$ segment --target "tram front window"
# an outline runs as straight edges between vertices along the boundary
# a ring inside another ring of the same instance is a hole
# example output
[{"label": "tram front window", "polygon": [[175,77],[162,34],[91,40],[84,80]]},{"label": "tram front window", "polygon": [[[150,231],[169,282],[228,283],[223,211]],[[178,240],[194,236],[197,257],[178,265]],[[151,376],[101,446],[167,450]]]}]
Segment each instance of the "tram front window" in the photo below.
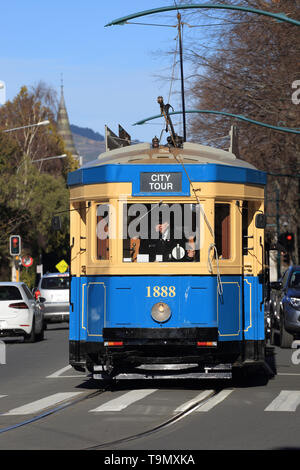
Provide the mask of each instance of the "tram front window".
[{"label": "tram front window", "polygon": [[200,257],[200,252],[199,248],[200,242],[200,214],[199,205],[193,204],[136,204],[125,204],[123,212],[123,262],[188,262],[199,261]]}]

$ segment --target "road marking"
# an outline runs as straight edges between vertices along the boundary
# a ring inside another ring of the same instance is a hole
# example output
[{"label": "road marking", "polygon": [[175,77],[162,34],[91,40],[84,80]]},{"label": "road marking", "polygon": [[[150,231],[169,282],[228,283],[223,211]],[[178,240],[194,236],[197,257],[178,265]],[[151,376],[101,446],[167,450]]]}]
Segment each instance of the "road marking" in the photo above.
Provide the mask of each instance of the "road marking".
[{"label": "road marking", "polygon": [[282,376],[300,376],[300,373],[278,373],[275,375]]},{"label": "road marking", "polygon": [[73,378],[82,377],[86,377],[86,375],[78,375],[66,376],[61,377],[63,373],[64,373],[69,370],[73,368],[71,367],[73,366],[69,365],[65,367],[61,369],[60,369],[52,374],[46,377],[47,378]]},{"label": "road marking", "polygon": [[68,370],[72,368],[72,367],[73,366],[69,365],[65,367],[61,369],[60,369],[52,374],[46,377],[47,378],[56,378],[60,376],[62,374]]},{"label": "road marking", "polygon": [[216,395],[210,399],[205,403],[195,410],[197,412],[206,412],[210,410],[218,404],[227,398],[233,391],[233,389],[229,389],[231,390],[224,390],[220,392]]},{"label": "road marking", "polygon": [[184,403],[178,407],[174,410],[174,413],[183,412],[187,410],[187,409],[195,404],[200,400],[202,400],[209,396],[213,391],[214,390],[206,390],[197,395],[197,396],[189,401]]},{"label": "road marking", "polygon": [[138,401],[155,392],[158,389],[143,389],[141,390],[137,390],[131,391],[127,393],[100,406],[94,409],[90,410],[90,412],[116,411],[120,411],[124,409],[133,403]]},{"label": "road marking", "polygon": [[49,407],[57,404],[73,397],[84,392],[70,392],[68,393],[57,393],[36,401],[30,403],[17,408],[13,409],[6,413],[1,414],[3,415],[24,415],[36,413]]},{"label": "road marking", "polygon": [[280,392],[280,393],[265,409],[265,411],[284,411],[291,412],[295,411],[297,407],[300,403],[300,392],[298,391],[290,391],[284,390]]}]

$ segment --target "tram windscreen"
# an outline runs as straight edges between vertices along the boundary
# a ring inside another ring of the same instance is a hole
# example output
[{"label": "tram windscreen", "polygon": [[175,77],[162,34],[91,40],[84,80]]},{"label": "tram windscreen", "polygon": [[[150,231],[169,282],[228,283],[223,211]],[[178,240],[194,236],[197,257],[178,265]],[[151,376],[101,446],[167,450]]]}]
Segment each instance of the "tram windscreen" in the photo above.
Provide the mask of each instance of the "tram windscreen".
[{"label": "tram windscreen", "polygon": [[177,203],[171,204],[135,204],[124,204],[123,215],[123,262],[191,262],[200,260],[200,209],[199,205],[193,204],[181,204]]}]

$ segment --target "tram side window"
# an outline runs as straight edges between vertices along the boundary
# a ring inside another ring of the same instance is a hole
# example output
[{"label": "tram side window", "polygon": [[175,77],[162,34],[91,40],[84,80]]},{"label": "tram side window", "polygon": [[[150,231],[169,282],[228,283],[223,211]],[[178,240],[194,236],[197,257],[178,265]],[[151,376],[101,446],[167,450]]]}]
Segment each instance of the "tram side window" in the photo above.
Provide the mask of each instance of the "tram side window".
[{"label": "tram side window", "polygon": [[242,224],[243,246],[243,255],[248,255],[253,249],[254,223],[255,213],[259,210],[260,206],[260,202],[254,201],[244,201],[242,207]]},{"label": "tram side window", "polygon": [[109,204],[101,204],[97,206],[97,225],[96,229],[97,243],[97,260],[109,260]]},{"label": "tram side window", "polygon": [[125,203],[123,213],[123,262],[191,262],[200,260],[200,213],[199,206],[194,204],[126,204]]},{"label": "tram side window", "polygon": [[230,259],[230,205],[226,204],[216,203],[215,206],[215,242],[219,258],[226,259]]}]

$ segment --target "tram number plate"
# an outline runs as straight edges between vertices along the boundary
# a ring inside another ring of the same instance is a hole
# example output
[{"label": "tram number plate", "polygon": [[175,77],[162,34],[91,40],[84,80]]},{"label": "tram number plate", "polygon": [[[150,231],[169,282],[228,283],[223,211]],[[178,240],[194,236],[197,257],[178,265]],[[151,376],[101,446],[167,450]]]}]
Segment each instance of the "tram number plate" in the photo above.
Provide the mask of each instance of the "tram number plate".
[{"label": "tram number plate", "polygon": [[148,286],[146,287],[147,293],[146,297],[175,297],[176,295],[176,290],[175,286]]},{"label": "tram number plate", "polygon": [[149,193],[162,192],[182,192],[182,174],[178,172],[159,172],[152,173],[148,172],[144,172],[140,174],[140,191]]}]

